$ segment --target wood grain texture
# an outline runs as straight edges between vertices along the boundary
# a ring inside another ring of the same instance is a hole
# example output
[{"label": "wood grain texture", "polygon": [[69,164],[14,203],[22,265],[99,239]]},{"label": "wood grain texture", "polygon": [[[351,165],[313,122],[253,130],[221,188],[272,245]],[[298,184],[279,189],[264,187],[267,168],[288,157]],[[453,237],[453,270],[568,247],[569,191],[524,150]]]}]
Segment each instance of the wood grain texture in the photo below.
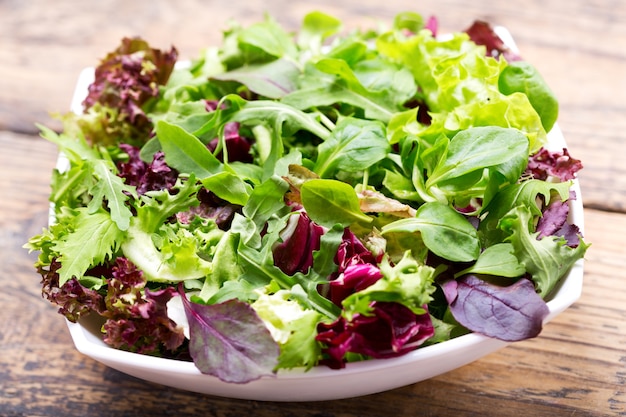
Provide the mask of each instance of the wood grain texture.
[{"label": "wood grain texture", "polygon": [[[110,369],[76,352],[62,317],[40,295],[39,277],[31,267],[36,257],[21,246],[46,225],[50,174],[56,160],[56,148],[36,136],[35,121],[55,126],[47,112],[66,112],[79,70],[96,62],[125,35],[141,35],[159,48],[176,45],[184,58],[193,58],[202,47],[218,43],[231,17],[246,25],[259,20],[265,10],[287,27],[296,30],[303,15],[313,8],[312,4],[281,0],[246,1],[155,0],[91,2],[63,0],[52,2],[44,0],[0,0],[0,306],[0,416],[230,416],[251,415],[264,417],[449,416],[626,416],[626,286],[623,281],[626,264],[626,174],[624,166],[626,117],[626,2],[615,0],[557,0],[505,2],[497,1],[426,0],[413,5],[416,12],[438,15],[443,30],[460,30],[478,18],[509,27],[525,57],[538,67],[561,101],[560,125],[572,154],[586,164],[580,178],[585,205],[586,237],[592,244],[585,263],[585,285],[580,300],[549,324],[538,338],[509,346],[474,363],[427,381],[388,392],[349,400],[313,403],[268,403],[203,396],[148,383]],[[370,26],[377,20],[389,20],[398,12],[407,9],[407,3],[399,0],[317,1],[314,7],[344,19],[347,29]]]}]

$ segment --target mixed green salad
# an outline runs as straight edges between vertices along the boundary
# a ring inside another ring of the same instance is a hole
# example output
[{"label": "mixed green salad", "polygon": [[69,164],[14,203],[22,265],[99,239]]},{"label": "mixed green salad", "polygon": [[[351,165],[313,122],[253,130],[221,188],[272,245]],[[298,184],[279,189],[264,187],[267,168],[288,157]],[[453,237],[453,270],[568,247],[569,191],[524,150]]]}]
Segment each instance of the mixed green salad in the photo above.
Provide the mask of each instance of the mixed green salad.
[{"label": "mixed green salad", "polygon": [[88,314],[101,316],[103,341],[114,348],[193,362],[200,371],[228,382],[243,383],[286,369],[324,365],[338,370],[351,361],[394,357],[471,332],[508,341],[537,337],[549,311],[545,301],[575,261],[583,257],[588,246],[576,225],[568,223],[569,201],[576,198],[571,184],[582,164],[565,150],[552,151],[544,146],[558,115],[558,101],[535,68],[506,46],[489,24],[478,21],[460,33],[438,34],[437,20],[411,12],[399,13],[387,29],[343,31],[340,20],[320,12],[311,12],[296,33],[290,33],[270,17],[246,28],[234,24],[225,31],[221,46],[208,48],[191,62],[179,62],[177,49],[157,50],[140,38],[126,38],[96,66],[81,112],[62,115],[63,130],[59,133],[41,125],[42,136],[58,146],[65,164],[54,171],[51,186],[55,220],[25,247],[40,254],[35,266],[42,277],[43,294],[72,323]]}]

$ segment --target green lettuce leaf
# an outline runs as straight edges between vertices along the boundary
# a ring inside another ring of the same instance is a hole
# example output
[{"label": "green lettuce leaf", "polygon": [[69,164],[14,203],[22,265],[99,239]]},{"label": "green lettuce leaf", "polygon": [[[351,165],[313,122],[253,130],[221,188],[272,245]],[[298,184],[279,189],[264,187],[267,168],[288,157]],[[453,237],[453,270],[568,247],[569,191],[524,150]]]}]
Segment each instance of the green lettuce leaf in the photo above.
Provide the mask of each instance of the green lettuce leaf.
[{"label": "green lettuce leaf", "polygon": [[575,248],[568,246],[566,241],[563,237],[551,236],[537,239],[538,232],[531,232],[532,214],[529,208],[522,206],[516,206],[500,220],[499,227],[508,234],[506,240],[513,245],[517,257],[526,270],[530,274],[539,294],[543,297],[548,296],[558,283],[560,279],[564,276],[575,262],[583,257],[589,245],[580,238],[580,244]]}]

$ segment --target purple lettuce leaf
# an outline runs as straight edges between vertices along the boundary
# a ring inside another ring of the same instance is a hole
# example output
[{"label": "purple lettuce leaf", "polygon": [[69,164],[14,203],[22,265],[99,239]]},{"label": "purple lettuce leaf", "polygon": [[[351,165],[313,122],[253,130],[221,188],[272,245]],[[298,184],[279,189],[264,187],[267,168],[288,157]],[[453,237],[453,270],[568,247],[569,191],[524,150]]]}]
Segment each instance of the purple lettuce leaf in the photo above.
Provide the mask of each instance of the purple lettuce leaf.
[{"label": "purple lettuce leaf", "polygon": [[124,38],[118,48],[107,55],[95,69],[95,79],[88,89],[88,94],[83,103],[84,107],[87,109],[98,103],[114,108],[120,108],[125,115],[129,117],[131,123],[138,123],[137,118],[147,118],[140,106],[149,99],[158,95],[159,85],[165,85],[173,70],[178,54],[177,50],[173,47],[168,53],[150,47],[146,41],[138,38]]},{"label": "purple lettuce leaf", "polygon": [[58,313],[64,315],[70,322],[77,322],[79,318],[93,311],[99,313],[105,310],[104,297],[96,291],[85,287],[75,278],[69,280],[59,287],[60,279],[58,272],[62,264],[54,259],[47,270],[40,266],[38,270],[42,277],[42,296],[53,304],[59,306]]},{"label": "purple lettuce leaf", "polygon": [[[548,236],[560,236],[566,239],[568,247],[576,248],[580,243],[580,229],[574,224],[567,223],[567,219],[569,212],[569,205],[568,201],[555,200],[546,207],[538,221],[536,229],[538,233],[537,239],[541,239]],[[575,196],[573,190],[570,194]]]},{"label": "purple lettuce leaf", "polygon": [[280,352],[279,345],[275,342],[266,326],[249,304],[235,299],[212,305],[206,305],[189,302],[181,287],[179,291],[189,324],[190,334],[189,351],[195,365],[202,373],[215,376],[224,382],[237,383],[243,384],[260,378],[264,376],[274,376]]},{"label": "purple lettuce leaf", "polygon": [[138,195],[142,195],[149,191],[159,191],[165,189],[170,190],[175,184],[178,177],[178,172],[170,167],[166,164],[163,152],[155,152],[152,162],[148,163],[144,162],[140,157],[140,148],[127,144],[120,144],[119,147],[128,155],[128,159],[124,161],[118,162],[117,166],[119,171],[119,176],[125,179],[126,184],[136,186]]},{"label": "purple lettuce leaf", "polygon": [[273,249],[274,263],[283,272],[288,275],[292,275],[298,272],[307,273],[313,264],[313,252],[319,250],[320,247],[321,237],[324,233],[324,229],[312,221],[304,211],[300,211],[299,213],[292,215],[287,226],[281,235],[283,241]]},{"label": "purple lettuce leaf", "polygon": [[542,147],[539,151],[529,157],[529,161],[524,175],[536,179],[545,180],[549,177],[553,177],[557,178],[561,181],[567,181],[575,178],[577,172],[583,168],[582,161],[571,157],[566,147],[562,152],[557,152],[551,151]]},{"label": "purple lettuce leaf", "polygon": [[151,48],[147,42],[139,38],[124,38],[118,48],[106,55],[95,69],[95,80],[88,88],[88,94],[83,102],[84,112],[78,116],[67,114],[66,121],[70,123],[75,122],[88,141],[94,144],[115,145],[121,141],[143,144],[149,139],[153,126],[147,114],[148,106],[159,96],[161,86],[166,84],[173,70],[178,54],[173,46],[169,52]]},{"label": "purple lettuce leaf", "polygon": [[448,280],[441,284],[452,315],[461,325],[474,332],[505,341],[518,341],[536,337],[542,330],[543,321],[549,313],[549,309],[541,297],[536,293],[534,284],[529,280],[524,278],[507,287],[498,286],[482,280],[471,274],[456,280]]},{"label": "purple lettuce leaf", "polygon": [[345,367],[347,353],[366,355],[373,358],[389,358],[403,355],[415,349],[421,345],[434,334],[434,329],[429,313],[416,315],[407,307],[399,303],[391,302],[372,302],[372,313],[368,315],[356,314],[349,320],[342,316],[332,323],[319,323],[317,340],[324,345],[323,351],[324,357],[319,363],[334,369],[339,369]]},{"label": "purple lettuce leaf", "polygon": [[477,20],[467,29],[465,31],[469,36],[472,41],[479,45],[485,46],[487,51],[488,56],[498,57],[502,56],[509,62],[521,60],[521,57],[510,49],[496,33],[493,29],[490,24],[484,21]]},{"label": "purple lettuce leaf", "polygon": [[107,293],[105,299],[107,309],[100,314],[107,319],[103,326],[105,332],[104,341],[112,347],[145,354],[167,355],[175,355],[175,350],[182,346],[185,338],[182,330],[168,317],[166,304],[176,293],[175,288],[169,287],[153,291],[146,287],[147,281],[140,270],[131,262],[125,258],[116,258],[112,271],[112,277],[107,280]]}]

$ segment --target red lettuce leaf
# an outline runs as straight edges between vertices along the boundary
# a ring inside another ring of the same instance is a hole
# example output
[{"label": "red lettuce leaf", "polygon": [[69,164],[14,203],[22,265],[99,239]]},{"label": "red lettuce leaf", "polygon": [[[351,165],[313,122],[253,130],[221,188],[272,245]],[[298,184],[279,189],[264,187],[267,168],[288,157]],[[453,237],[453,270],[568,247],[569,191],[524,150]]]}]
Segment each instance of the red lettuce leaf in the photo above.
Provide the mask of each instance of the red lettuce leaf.
[{"label": "red lettuce leaf", "polygon": [[536,293],[534,285],[530,280],[524,278],[507,287],[496,286],[470,274],[456,280],[447,280],[441,285],[453,316],[461,325],[474,332],[505,341],[519,341],[535,337],[541,332],[543,321],[549,312],[547,305],[540,296]]},{"label": "red lettuce leaf", "polygon": [[365,263],[359,264],[351,264],[335,279],[329,282],[329,291],[328,298],[337,305],[341,307],[341,302],[350,295],[354,293],[362,290],[376,283],[383,275],[378,267],[372,264]]},{"label": "red lettuce leaf", "polygon": [[[537,239],[541,239],[548,236],[561,236],[567,241],[567,245],[573,248],[579,247],[580,241],[580,229],[576,225],[567,223],[567,219],[569,212],[569,205],[568,201],[554,200],[544,211],[538,221],[536,229],[538,233]],[[575,194],[572,190],[570,200],[575,198]]]},{"label": "red lettuce leaf", "polygon": [[512,51],[495,32],[488,22],[477,20],[465,31],[472,41],[479,45],[485,46],[487,51],[488,56],[498,57],[502,56],[509,62],[521,60],[520,56]]},{"label": "red lettuce leaf", "polygon": [[127,144],[120,144],[119,147],[128,155],[128,159],[117,164],[119,171],[119,176],[125,179],[126,184],[136,186],[138,194],[142,195],[149,191],[159,191],[164,189],[171,190],[174,186],[178,177],[178,172],[170,167],[166,164],[163,152],[159,151],[154,154],[152,162],[146,163],[140,158],[140,148]]},{"label": "red lettuce leaf", "polygon": [[108,320],[103,324],[105,342],[113,347],[144,354],[168,355],[176,355],[176,350],[182,346],[185,339],[183,332],[168,316],[166,304],[176,293],[175,288],[169,287],[152,291],[146,287],[147,281],[142,272],[131,262],[127,258],[117,257],[112,268],[112,277],[107,280],[107,293],[105,299],[107,309],[100,314]]},{"label": "red lettuce leaf", "polygon": [[570,156],[567,148],[563,148],[563,152],[554,152],[542,147],[539,151],[529,157],[529,161],[524,175],[535,179],[544,180],[551,176],[564,181],[570,180],[575,178],[577,172],[583,168],[581,161]]},{"label": "red lettuce leaf", "polygon": [[224,382],[237,383],[246,383],[260,378],[264,376],[273,376],[277,365],[280,349],[263,322],[249,304],[235,299],[212,305],[206,305],[189,302],[181,287],[179,291],[189,324],[190,332],[189,351],[195,365],[202,373],[215,376]]},{"label": "red lettuce leaf", "polygon": [[42,277],[42,296],[59,307],[58,313],[64,315],[70,322],[77,322],[79,318],[93,311],[100,313],[105,310],[104,298],[97,291],[87,288],[80,284],[76,278],[71,279],[60,286],[58,270],[62,266],[57,260],[53,260],[48,269],[39,266],[38,271]]}]

